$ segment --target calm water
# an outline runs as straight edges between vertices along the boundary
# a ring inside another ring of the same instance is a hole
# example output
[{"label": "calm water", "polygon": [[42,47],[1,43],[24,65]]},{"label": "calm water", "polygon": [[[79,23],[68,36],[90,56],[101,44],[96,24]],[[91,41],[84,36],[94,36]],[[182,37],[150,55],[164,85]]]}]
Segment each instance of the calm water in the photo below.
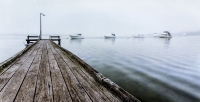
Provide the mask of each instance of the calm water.
[{"label": "calm water", "polygon": [[[71,40],[72,39],[65,39],[68,37],[63,37],[61,45],[63,47],[74,53],[98,71],[113,81],[133,95],[142,101],[147,102],[199,102],[200,100],[200,59],[200,36],[190,36],[178,37],[178,36],[170,39],[160,38],[146,38],[142,39],[138,38],[127,38],[105,39],[103,38]],[[10,40],[5,39],[1,39],[0,44],[0,62],[1,62],[10,57],[24,48],[23,42],[25,42],[25,36],[7,36]]]}]

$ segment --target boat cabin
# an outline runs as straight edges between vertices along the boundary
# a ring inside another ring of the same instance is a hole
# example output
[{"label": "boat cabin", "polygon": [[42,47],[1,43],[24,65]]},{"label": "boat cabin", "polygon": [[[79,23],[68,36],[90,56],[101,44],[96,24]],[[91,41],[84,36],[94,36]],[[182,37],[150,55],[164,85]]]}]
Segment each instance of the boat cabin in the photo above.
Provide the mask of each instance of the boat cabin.
[{"label": "boat cabin", "polygon": [[168,31],[164,31],[163,34],[164,35],[165,34],[169,36],[171,36],[171,35]]}]

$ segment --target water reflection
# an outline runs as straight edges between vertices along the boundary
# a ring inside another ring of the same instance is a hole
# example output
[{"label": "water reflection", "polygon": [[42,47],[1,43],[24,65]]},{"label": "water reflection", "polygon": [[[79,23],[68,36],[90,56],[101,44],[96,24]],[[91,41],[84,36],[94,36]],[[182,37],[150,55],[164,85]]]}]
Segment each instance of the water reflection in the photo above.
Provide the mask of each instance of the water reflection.
[{"label": "water reflection", "polygon": [[143,42],[144,40],[144,38],[133,38],[133,40],[139,42]]},{"label": "water reflection", "polygon": [[84,39],[70,39],[70,43],[79,44],[81,44]]},{"label": "water reflection", "polygon": [[171,38],[160,38],[161,41],[163,41],[165,49],[166,48],[168,48],[170,43]]},{"label": "water reflection", "polygon": [[115,38],[104,38],[104,42],[111,42],[113,45],[115,42]]}]

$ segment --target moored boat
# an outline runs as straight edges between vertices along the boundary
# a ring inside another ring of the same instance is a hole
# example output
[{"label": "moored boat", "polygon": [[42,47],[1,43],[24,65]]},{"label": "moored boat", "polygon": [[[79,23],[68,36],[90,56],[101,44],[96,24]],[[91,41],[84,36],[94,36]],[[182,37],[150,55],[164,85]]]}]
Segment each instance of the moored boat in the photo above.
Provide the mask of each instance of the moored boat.
[{"label": "moored boat", "polygon": [[168,31],[164,31],[164,32],[157,36],[160,38],[171,38],[172,36],[171,35]]},{"label": "moored boat", "polygon": [[106,38],[116,38],[115,34],[110,34],[112,35],[103,36]]},{"label": "moored boat", "polygon": [[68,35],[73,39],[84,39],[84,37],[82,37],[82,34],[76,34],[74,35]]}]

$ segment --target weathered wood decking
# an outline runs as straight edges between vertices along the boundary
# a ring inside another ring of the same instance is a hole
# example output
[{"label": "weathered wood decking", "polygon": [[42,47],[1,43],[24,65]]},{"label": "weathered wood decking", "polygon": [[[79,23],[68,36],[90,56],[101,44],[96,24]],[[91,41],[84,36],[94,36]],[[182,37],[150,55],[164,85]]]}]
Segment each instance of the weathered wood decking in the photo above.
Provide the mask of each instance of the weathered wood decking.
[{"label": "weathered wood decking", "polygon": [[2,72],[0,74],[0,102],[61,102],[95,102],[118,102],[122,101],[139,102],[138,100],[118,86],[108,79],[106,78],[91,67],[76,56],[70,52],[60,47],[51,41],[49,40],[40,40],[34,44],[26,50],[21,52],[19,56],[15,57],[9,62],[1,63]]}]

